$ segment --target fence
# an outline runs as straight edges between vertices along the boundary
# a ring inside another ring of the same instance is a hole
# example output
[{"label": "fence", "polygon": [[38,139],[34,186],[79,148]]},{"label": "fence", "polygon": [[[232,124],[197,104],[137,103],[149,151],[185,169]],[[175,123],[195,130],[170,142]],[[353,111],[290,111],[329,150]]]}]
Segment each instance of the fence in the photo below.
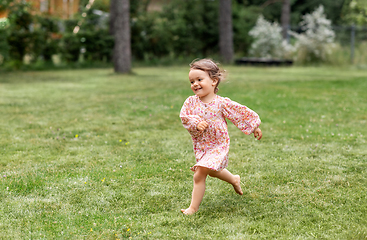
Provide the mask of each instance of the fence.
[{"label": "fence", "polygon": [[350,59],[351,63],[354,63],[355,53],[356,50],[359,45],[367,41],[367,27],[363,26],[358,26],[353,25],[349,26],[333,26],[333,30],[335,31],[336,36],[335,40],[342,46],[350,46]]},{"label": "fence", "polygon": [[[356,52],[360,45],[365,44],[367,44],[367,26],[343,25],[335,25],[331,27],[334,30],[335,34],[335,42],[340,44],[343,48],[347,48],[349,49],[348,53],[350,54],[350,62],[353,64],[355,61]],[[297,32],[302,32],[302,31],[299,26],[293,26],[292,25],[291,30]],[[289,39],[290,35],[289,37],[288,35],[288,41]],[[367,53],[367,48],[366,51]]]}]

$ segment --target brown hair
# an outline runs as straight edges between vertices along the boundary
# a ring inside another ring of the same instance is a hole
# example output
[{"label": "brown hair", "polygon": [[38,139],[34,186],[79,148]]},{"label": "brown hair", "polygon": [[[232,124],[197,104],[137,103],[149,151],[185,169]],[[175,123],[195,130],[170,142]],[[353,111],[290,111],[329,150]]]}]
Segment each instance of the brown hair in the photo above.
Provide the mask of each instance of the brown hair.
[{"label": "brown hair", "polygon": [[214,92],[217,93],[219,89],[218,86],[221,81],[224,80],[225,76],[224,77],[225,70],[220,69],[217,63],[216,63],[211,59],[195,59],[190,65],[190,69],[195,69],[204,71],[208,74],[211,79],[216,80],[217,80],[217,83]]}]

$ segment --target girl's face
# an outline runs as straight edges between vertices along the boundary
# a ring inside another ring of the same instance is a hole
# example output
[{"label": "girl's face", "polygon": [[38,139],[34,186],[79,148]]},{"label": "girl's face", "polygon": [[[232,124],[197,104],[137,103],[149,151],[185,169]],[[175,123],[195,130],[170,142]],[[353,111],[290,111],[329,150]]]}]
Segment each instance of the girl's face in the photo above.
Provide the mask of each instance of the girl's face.
[{"label": "girl's face", "polygon": [[189,73],[189,79],[191,84],[191,88],[194,93],[204,102],[210,102],[215,95],[214,91],[218,80],[214,80],[210,78],[207,72],[201,70],[195,69],[191,69]]}]

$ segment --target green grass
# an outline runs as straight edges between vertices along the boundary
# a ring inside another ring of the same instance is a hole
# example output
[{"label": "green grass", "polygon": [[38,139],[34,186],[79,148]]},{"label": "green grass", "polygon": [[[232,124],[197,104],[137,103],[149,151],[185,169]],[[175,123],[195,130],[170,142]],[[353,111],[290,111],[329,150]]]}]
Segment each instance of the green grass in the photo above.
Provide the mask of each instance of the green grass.
[{"label": "green grass", "polygon": [[182,216],[180,209],[189,206],[192,189],[192,172],[188,169],[195,163],[190,135],[182,126],[179,117],[179,111],[185,99],[192,93],[188,83],[188,67],[163,67],[159,68],[136,68],[133,75],[114,75],[111,69],[2,73],[0,77],[0,239],[7,239],[183,239],[367,239],[367,149],[366,145],[367,135],[367,71],[347,68],[262,68],[228,67],[228,80],[220,85],[219,94],[246,105],[259,113],[262,120],[263,139],[259,141],[242,133],[229,122],[231,141],[229,171],[242,176],[244,195],[238,196],[231,186],[217,179],[208,178],[206,193],[199,212],[193,216]]}]

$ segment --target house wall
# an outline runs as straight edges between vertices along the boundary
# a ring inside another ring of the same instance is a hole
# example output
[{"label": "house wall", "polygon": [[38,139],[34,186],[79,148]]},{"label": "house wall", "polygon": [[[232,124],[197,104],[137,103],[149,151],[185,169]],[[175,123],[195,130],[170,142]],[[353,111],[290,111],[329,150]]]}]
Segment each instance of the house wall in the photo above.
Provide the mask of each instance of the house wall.
[{"label": "house wall", "polygon": [[39,12],[45,12],[50,14],[51,15],[59,17],[64,19],[68,19],[73,18],[74,14],[78,12],[79,6],[79,0],[27,0],[27,1],[32,3],[35,9]]},{"label": "house wall", "polygon": [[8,11],[0,11],[0,20],[2,18],[6,18],[8,13],[6,12]]},{"label": "house wall", "polygon": [[[47,13],[53,16],[58,17],[65,19],[69,19],[73,18],[74,14],[78,12],[80,0],[25,0],[30,3],[31,3],[36,14],[37,13]],[[0,12],[0,18],[7,17],[8,12],[6,11],[2,11],[4,12]]]}]

